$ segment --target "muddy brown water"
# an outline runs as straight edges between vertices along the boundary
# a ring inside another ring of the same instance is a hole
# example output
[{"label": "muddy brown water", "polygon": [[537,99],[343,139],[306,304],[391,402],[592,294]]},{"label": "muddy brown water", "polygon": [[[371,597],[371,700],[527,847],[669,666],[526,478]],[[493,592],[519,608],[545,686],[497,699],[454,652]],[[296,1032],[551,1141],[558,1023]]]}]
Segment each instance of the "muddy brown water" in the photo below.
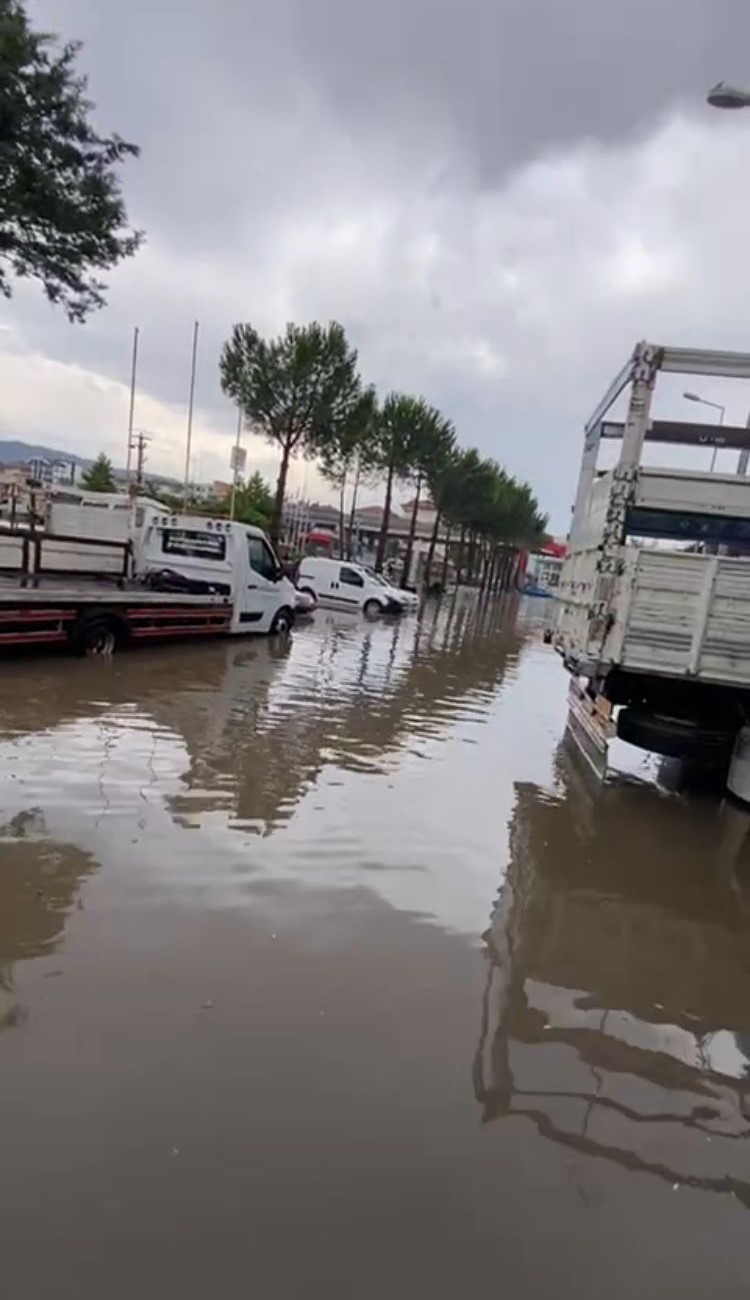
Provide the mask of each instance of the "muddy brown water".
[{"label": "muddy brown water", "polygon": [[540,643],[538,613],[502,603],[483,612],[467,601],[389,625],[321,614],[285,648],[257,640],[134,652],[107,662],[48,659],[0,664],[0,1254],[3,1293],[16,1300],[154,1297],[485,1297],[743,1297],[750,1286],[750,845],[746,815],[699,792],[687,793],[651,760],[630,752],[601,787],[563,738],[566,681],[552,653]]}]

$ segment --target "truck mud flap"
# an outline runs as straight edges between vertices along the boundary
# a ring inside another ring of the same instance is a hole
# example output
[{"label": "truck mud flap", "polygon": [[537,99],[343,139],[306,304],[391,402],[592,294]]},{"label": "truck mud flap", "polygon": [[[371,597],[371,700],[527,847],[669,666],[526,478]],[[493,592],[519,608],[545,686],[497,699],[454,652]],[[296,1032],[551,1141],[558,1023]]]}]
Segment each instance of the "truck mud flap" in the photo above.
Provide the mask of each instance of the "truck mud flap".
[{"label": "truck mud flap", "polygon": [[567,731],[582,755],[598,776],[603,778],[607,767],[609,742],[615,733],[610,704],[601,697],[592,698],[577,680],[573,679],[569,686]]}]

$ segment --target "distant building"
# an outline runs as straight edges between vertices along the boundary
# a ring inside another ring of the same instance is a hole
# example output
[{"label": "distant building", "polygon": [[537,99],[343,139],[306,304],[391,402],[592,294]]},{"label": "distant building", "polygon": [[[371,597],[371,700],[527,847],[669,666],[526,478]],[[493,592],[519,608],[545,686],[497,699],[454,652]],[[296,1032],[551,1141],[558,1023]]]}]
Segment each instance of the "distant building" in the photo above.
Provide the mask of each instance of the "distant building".
[{"label": "distant building", "polygon": [[38,456],[31,458],[24,466],[28,479],[45,486],[71,485],[75,483],[77,466],[76,462],[68,459],[50,459]]}]

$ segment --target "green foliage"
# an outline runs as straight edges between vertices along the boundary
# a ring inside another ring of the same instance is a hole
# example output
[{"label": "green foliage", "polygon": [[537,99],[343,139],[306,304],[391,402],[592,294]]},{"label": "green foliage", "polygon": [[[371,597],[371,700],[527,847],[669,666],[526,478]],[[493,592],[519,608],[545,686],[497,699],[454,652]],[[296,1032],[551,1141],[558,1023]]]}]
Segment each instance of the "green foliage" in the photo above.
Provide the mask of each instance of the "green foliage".
[{"label": "green foliage", "polygon": [[274,500],[272,492],[260,473],[256,471],[246,481],[238,484],[235,495],[234,517],[239,521],[265,529],[269,529],[273,515]]},{"label": "green foliage", "polygon": [[0,294],[10,297],[12,276],[39,279],[50,302],[62,305],[71,321],[82,321],[92,309],[102,306],[104,285],[92,273],[109,268],[135,252],[143,236],[126,228],[126,214],[115,170],[116,165],[139,150],[116,135],[101,137],[88,120],[92,106],[85,96],[86,80],[76,74],[74,65],[80,46],[74,42],[57,49],[51,36],[32,31],[21,0],[0,0]]},{"label": "green foliage", "polygon": [[[343,547],[345,488],[353,473],[350,531],[359,477],[381,476],[386,484],[383,515],[375,566],[383,568],[394,484],[398,479],[415,483],[416,492],[407,545],[407,560],[412,551],[420,493],[427,484],[437,511],[428,567],[438,539],[440,520],[471,538],[471,556],[487,556],[503,546],[535,546],[543,539],[546,521],[529,486],[516,480],[492,460],[484,460],[475,449],[459,449],[453,424],[422,398],[392,391],[379,406],[373,388],[362,389],[355,351],[349,347],[343,328],[335,322],[326,328],[314,323],[305,327],[289,324],[279,339],[265,340],[248,324],[235,326],[221,356],[221,381],[224,392],[239,404],[243,417],[281,449],[281,464],[271,518],[271,534],[278,539],[289,460],[295,453],[318,459],[323,475],[339,489],[341,540]],[[265,511],[268,507],[254,502],[249,509]]]},{"label": "green foliage", "polygon": [[223,349],[220,362],[220,376],[223,391],[239,405],[245,419],[281,449],[281,460],[272,521],[272,535],[278,539],[290,457],[300,450],[314,455],[327,437],[336,440],[353,419],[353,414],[362,397],[361,383],[357,368],[357,353],[348,343],[342,326],[334,321],[326,327],[314,322],[306,326],[288,324],[284,333],[276,339],[264,340],[250,324],[237,324]]},{"label": "green foliage", "polygon": [[114,476],[112,462],[104,453],[100,453],[94,462],[82,475],[80,481],[80,486],[89,492],[117,492],[117,487]]},{"label": "green foliage", "polygon": [[319,430],[310,441],[308,449],[319,457],[321,472],[331,483],[341,487],[357,463],[362,471],[367,472],[376,458],[378,407],[374,389],[369,387],[354,397],[348,409],[336,423]]}]

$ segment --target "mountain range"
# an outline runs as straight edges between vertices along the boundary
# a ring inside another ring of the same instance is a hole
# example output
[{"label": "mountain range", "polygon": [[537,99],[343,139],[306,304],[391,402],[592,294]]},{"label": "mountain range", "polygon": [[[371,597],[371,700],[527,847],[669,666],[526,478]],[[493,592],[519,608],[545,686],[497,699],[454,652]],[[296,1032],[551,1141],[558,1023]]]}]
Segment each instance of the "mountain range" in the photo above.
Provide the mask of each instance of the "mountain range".
[{"label": "mountain range", "polygon": [[91,464],[91,458],[85,458],[71,452],[16,440],[0,440],[0,464],[12,464],[26,462],[33,458],[39,457],[51,460],[64,460],[79,464]]}]

